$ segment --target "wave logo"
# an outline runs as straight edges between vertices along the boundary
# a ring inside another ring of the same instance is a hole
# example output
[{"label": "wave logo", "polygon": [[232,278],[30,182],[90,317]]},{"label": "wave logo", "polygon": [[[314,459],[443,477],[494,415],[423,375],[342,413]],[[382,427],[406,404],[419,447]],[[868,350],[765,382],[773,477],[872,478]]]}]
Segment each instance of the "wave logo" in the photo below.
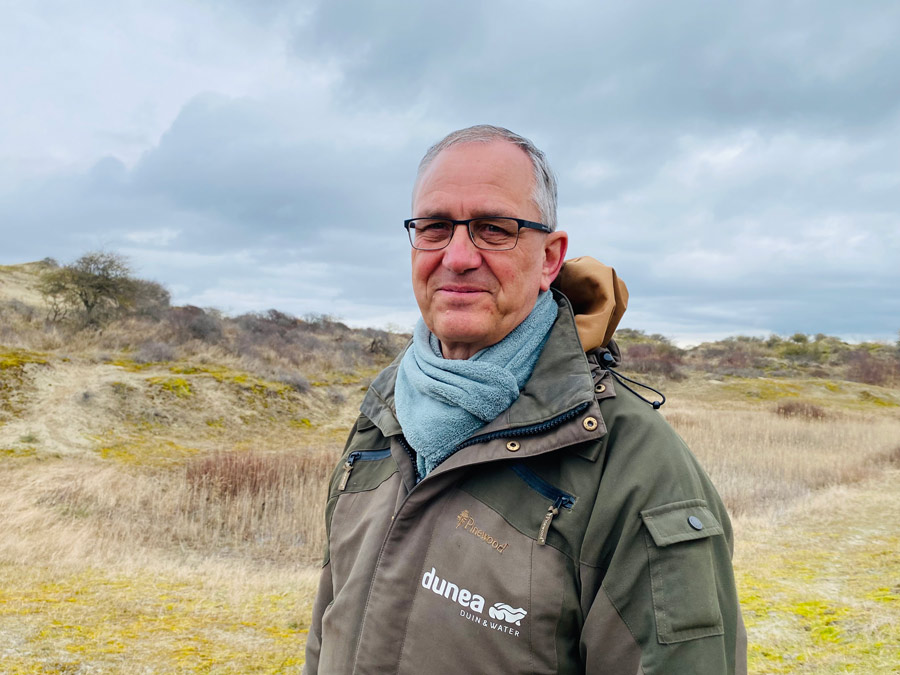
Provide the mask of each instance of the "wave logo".
[{"label": "wave logo", "polygon": [[526,616],[528,612],[521,608],[514,608],[506,603],[498,602],[489,608],[489,614],[491,618],[519,625],[521,620]]}]

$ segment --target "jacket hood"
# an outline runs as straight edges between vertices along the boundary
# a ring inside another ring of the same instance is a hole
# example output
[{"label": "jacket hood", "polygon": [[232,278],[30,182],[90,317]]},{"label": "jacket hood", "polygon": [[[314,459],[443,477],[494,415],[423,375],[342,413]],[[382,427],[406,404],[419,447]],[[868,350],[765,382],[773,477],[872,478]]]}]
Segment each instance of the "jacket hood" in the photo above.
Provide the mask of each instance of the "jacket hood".
[{"label": "jacket hood", "polygon": [[573,308],[578,334],[585,353],[608,345],[619,322],[627,307],[628,293],[626,285],[616,274],[614,269],[589,256],[581,256],[566,261],[552,286],[565,295],[569,300]]}]

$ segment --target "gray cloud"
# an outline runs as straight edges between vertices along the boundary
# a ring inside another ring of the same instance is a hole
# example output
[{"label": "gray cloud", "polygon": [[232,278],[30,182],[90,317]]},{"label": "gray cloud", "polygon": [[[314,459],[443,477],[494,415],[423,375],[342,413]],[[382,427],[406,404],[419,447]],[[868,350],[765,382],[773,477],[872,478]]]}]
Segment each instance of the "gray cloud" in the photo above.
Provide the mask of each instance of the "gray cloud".
[{"label": "gray cloud", "polygon": [[408,247],[401,229],[417,160],[427,146],[452,128],[480,122],[500,123],[530,136],[547,151],[560,176],[561,220],[572,236],[571,255],[590,254],[616,266],[633,291],[627,324],[688,339],[739,332],[817,332],[889,338],[900,328],[896,288],[900,283],[900,84],[900,47],[893,35],[900,11],[894,3],[666,3],[607,5],[585,3],[475,3],[468,0],[452,5],[349,2],[119,5],[110,17],[90,3],[54,16],[46,10],[16,7],[0,34],[11,55],[0,67],[0,84],[14,92],[0,114],[0,262],[19,262],[49,255],[65,260],[99,245],[128,252],[142,273],[170,284],[176,300],[240,311],[276,307],[289,311],[335,313],[352,322],[412,322],[415,315],[408,270]]}]

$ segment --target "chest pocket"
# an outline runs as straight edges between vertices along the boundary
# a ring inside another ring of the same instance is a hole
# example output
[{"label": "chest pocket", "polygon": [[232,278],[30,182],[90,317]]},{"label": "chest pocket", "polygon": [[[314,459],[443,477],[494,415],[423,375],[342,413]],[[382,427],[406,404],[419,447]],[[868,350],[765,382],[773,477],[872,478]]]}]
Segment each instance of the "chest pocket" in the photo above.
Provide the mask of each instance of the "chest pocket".
[{"label": "chest pocket", "polygon": [[355,451],[350,452],[343,464],[337,487],[338,493],[345,492],[354,492],[372,489],[379,485],[397,470],[393,461],[380,461],[389,459],[391,455],[390,449]]},{"label": "chest pocket", "polygon": [[647,531],[646,536],[651,577],[651,588],[659,643],[668,644],[724,633],[723,622],[716,591],[715,572],[711,537],[723,536],[723,529],[704,501],[698,499],[669,504],[641,511],[641,516]]}]

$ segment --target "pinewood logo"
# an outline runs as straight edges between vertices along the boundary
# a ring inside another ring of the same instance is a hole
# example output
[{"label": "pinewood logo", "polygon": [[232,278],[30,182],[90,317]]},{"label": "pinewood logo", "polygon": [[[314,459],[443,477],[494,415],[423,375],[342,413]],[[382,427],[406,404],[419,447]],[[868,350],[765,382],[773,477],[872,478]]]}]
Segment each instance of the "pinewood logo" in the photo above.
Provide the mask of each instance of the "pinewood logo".
[{"label": "pinewood logo", "polygon": [[469,532],[489,545],[501,555],[507,547],[509,542],[501,543],[493,537],[489,535],[483,530],[476,527],[475,521],[470,515],[468,510],[463,510],[457,517],[457,530],[462,526],[465,531]]}]

